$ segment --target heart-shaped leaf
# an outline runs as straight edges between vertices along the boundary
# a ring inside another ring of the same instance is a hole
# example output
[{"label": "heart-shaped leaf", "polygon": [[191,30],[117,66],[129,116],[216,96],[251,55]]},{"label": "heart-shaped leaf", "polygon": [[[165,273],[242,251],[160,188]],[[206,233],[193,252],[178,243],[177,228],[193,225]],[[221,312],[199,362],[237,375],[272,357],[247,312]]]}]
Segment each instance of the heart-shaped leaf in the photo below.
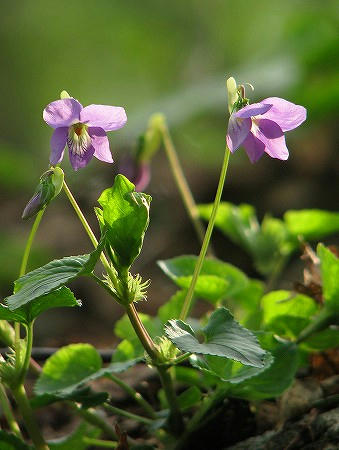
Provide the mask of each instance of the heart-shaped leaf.
[{"label": "heart-shaped leaf", "polygon": [[180,320],[171,320],[166,324],[165,329],[166,335],[181,351],[201,354],[219,356],[232,359],[241,362],[242,364],[257,367],[263,367],[264,363],[265,351],[261,348],[255,335],[235,321],[230,312],[225,308],[219,308],[212,313],[206,326],[197,333],[187,324]]}]

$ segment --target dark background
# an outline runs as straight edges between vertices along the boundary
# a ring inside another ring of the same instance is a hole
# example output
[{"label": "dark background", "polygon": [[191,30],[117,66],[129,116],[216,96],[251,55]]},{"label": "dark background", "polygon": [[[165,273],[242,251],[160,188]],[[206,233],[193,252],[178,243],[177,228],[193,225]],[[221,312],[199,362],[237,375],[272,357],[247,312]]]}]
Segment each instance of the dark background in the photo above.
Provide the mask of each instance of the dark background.
[{"label": "dark background", "polygon": [[[281,1],[174,0],[114,1],[110,0],[71,2],[66,0],[25,2],[14,0],[1,3],[0,32],[0,91],[1,97],[0,120],[0,218],[0,298],[11,293],[13,280],[17,277],[24,245],[32,222],[21,222],[22,210],[34,191],[40,175],[48,167],[49,141],[52,131],[42,120],[42,109],[65,89],[84,105],[93,103],[125,106],[129,121],[122,130],[110,133],[111,147],[116,164],[108,165],[94,159],[89,166],[76,173],[71,170],[66,152],[62,166],[71,189],[97,231],[93,207],[102,190],[112,185],[123,156],[135,150],[137,137],[144,129],[151,114],[159,111],[166,114],[180,157],[197,202],[211,202],[214,196],[224,149],[227,118],[225,79],[232,75],[239,82],[251,82],[255,87],[251,102],[272,96],[279,96],[305,106],[308,111],[308,122],[286,136],[291,158],[286,163],[265,157],[252,166],[242,149],[232,156],[223,199],[235,203],[245,202],[254,204],[260,217],[267,212],[279,217],[288,209],[315,208],[338,210],[338,179],[339,167],[336,143],[337,127],[336,113],[339,101],[337,44],[338,32],[338,2],[329,0]],[[183,207],[163,151],[156,155],[152,164],[152,180],[146,191],[152,195],[151,222],[142,254],[133,270],[152,280],[148,301],[138,306],[141,311],[154,312],[175,290],[156,265],[156,260],[199,251],[199,246]],[[112,342],[114,322],[123,311],[87,279],[82,279],[71,286],[84,303],[81,310],[52,311],[39,318],[36,325],[36,343],[42,345],[59,345],[81,340],[108,347]],[[91,251],[91,244],[62,193],[50,206],[44,216],[29,264],[30,270],[55,258]],[[228,243],[216,231],[214,235],[218,256],[256,275],[246,255]]]}]

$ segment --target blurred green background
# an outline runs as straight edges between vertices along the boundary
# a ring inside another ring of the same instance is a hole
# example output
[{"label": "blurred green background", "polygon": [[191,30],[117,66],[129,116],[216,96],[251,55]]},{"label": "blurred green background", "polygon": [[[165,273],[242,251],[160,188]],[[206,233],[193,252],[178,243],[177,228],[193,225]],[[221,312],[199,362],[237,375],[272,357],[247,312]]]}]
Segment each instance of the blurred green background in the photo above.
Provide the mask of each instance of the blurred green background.
[{"label": "blurred green background", "polygon": [[[1,93],[0,124],[0,184],[1,188],[0,287],[1,298],[9,294],[19,269],[23,246],[31,224],[20,220],[22,210],[34,191],[40,175],[48,167],[49,141],[52,131],[42,120],[42,109],[65,89],[84,105],[93,103],[125,106],[129,121],[123,129],[110,134],[111,147],[116,163],[112,166],[95,160],[86,168],[72,173],[66,152],[63,165],[70,186],[95,227],[93,208],[101,190],[111,185],[124,154],[134,151],[138,135],[144,130],[150,114],[160,111],[166,114],[184,168],[198,202],[210,202],[214,195],[224,148],[227,116],[225,81],[231,74],[240,82],[251,82],[255,87],[251,102],[272,96],[280,96],[305,106],[308,111],[308,122],[286,136],[291,157],[284,163],[264,156],[256,165],[251,165],[242,149],[231,158],[230,170],[223,198],[234,203],[245,202],[253,203],[261,216],[268,211],[279,217],[286,209],[320,207],[338,211],[338,182],[339,166],[336,142],[339,95],[338,72],[338,2],[334,0],[245,0],[174,0],[167,2],[153,0],[47,1],[1,1],[0,33],[1,47],[0,89]],[[174,289],[156,267],[155,260],[189,252],[198,253],[198,246],[181,203],[164,155],[161,151],[152,162],[152,182],[147,190],[153,197],[151,223],[142,257],[135,267],[145,278],[152,277],[149,301],[139,306],[144,312],[153,311]],[[111,324],[121,314],[121,310],[85,280],[73,285],[77,295],[84,300],[83,310],[47,315],[38,321],[37,341],[45,345],[83,338],[104,345],[111,339]],[[45,214],[29,265],[31,269],[54,258],[87,252],[91,247],[64,196],[60,195]],[[230,246],[226,260],[247,268],[249,263]],[[108,325],[97,333],[97,320]],[[225,250],[218,246],[219,256],[226,259]],[[51,332],[52,320],[57,328]]]}]

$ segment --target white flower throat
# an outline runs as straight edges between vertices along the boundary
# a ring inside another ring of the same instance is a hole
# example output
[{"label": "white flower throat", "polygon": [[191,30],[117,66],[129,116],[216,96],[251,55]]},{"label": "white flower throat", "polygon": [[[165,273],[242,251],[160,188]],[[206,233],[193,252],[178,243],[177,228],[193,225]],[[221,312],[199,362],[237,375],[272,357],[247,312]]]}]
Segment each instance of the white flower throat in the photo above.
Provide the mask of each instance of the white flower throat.
[{"label": "white flower throat", "polygon": [[67,142],[69,148],[72,154],[82,157],[86,152],[91,143],[91,139],[87,131],[88,127],[84,124],[80,123],[76,123],[69,127]]}]

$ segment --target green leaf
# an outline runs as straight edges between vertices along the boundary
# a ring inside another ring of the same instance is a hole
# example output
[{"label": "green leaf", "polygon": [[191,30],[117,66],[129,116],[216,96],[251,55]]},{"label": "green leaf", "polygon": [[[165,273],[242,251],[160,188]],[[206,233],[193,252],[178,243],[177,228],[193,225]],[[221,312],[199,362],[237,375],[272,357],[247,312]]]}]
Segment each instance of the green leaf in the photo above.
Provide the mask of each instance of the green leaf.
[{"label": "green leaf", "polygon": [[293,210],[287,211],[284,216],[284,220],[291,234],[298,236],[302,236],[305,240],[314,239],[319,239],[325,236],[339,231],[339,213],[329,211],[314,209],[307,210],[301,210],[297,211]]},{"label": "green leaf", "polygon": [[11,311],[6,305],[0,305],[0,319],[1,319],[19,322],[24,324],[28,324],[31,322],[43,312],[49,309],[59,307],[66,307],[81,306],[81,301],[77,300],[71,290],[64,286],[63,287],[37,298],[29,303],[16,309],[17,310]]},{"label": "green leaf", "polygon": [[[203,263],[202,269],[197,282],[195,290],[196,295],[214,303],[219,300],[229,297],[231,297],[244,288],[247,284],[248,280],[244,273],[232,265],[213,258],[206,258]],[[197,256],[182,256],[167,260],[158,261],[159,266],[167,276],[173,280],[179,287],[187,289],[189,287],[197,260]]]},{"label": "green leaf", "polygon": [[81,386],[90,381],[107,376],[112,373],[119,373],[124,371],[131,367],[141,360],[139,358],[123,362],[112,362],[109,366],[102,368],[102,361],[100,356],[96,349],[89,344],[72,344],[62,348],[52,355],[46,362],[35,386],[35,391],[37,395],[61,393],[66,394],[72,393]]},{"label": "green leaf", "polygon": [[179,395],[178,400],[179,405],[181,410],[185,411],[186,410],[197,404],[201,401],[201,392],[199,388],[195,386],[191,386],[186,390]]},{"label": "green leaf", "polygon": [[292,338],[298,337],[300,333],[309,323],[313,315],[317,313],[318,309],[318,306],[312,298],[301,294],[294,294],[291,292],[284,290],[277,291],[273,291],[263,297],[261,301],[261,305],[263,313],[263,322],[266,330],[270,330],[280,335],[283,335]]},{"label": "green leaf", "polygon": [[285,315],[296,317],[308,318],[316,313],[318,309],[318,306],[314,300],[306,295],[298,294],[296,295],[289,291],[283,290],[276,291],[273,291],[265,295],[261,300],[261,304],[263,311],[263,319],[265,324],[267,324],[278,316]]},{"label": "green leaf", "polygon": [[101,435],[101,430],[88,424],[87,422],[82,422],[70,435],[57,439],[49,440],[48,443],[50,450],[84,450],[88,449],[88,445],[84,438],[88,437],[93,438],[97,438]]},{"label": "green leaf", "polygon": [[95,407],[107,401],[108,397],[109,396],[107,392],[97,392],[93,391],[90,387],[86,386],[79,386],[70,391],[65,391],[61,390],[56,392],[52,394],[44,394],[33,397],[30,401],[31,406],[35,409],[43,407],[59,401],[72,401],[81,404],[83,408]]},{"label": "green leaf", "polygon": [[301,344],[303,348],[307,349],[309,351],[323,351],[331,348],[335,348],[338,346],[339,338],[339,327],[331,327],[314,334],[308,338]]},{"label": "green leaf", "polygon": [[32,446],[29,445],[24,442],[19,438],[11,433],[1,430],[0,431],[0,439],[1,447],[0,445],[1,450],[34,450]]},{"label": "green leaf", "polygon": [[274,398],[282,394],[285,389],[287,389],[293,380],[298,367],[298,355],[297,346],[291,342],[287,344],[280,344],[272,352],[274,360],[270,367],[266,370],[251,378],[245,380],[238,384],[232,384],[229,393],[233,396],[243,398],[254,401],[269,398]]},{"label": "green leaf", "polygon": [[163,305],[158,309],[158,313],[157,315],[160,319],[163,324],[169,320],[179,317],[187,292],[187,290],[179,290]]},{"label": "green leaf", "polygon": [[101,357],[95,348],[88,344],[83,344],[72,344],[61,348],[48,359],[44,365],[41,373],[35,385],[35,393],[39,395],[44,394],[52,394],[60,391],[67,392],[71,392],[81,384],[89,377],[101,369],[102,363]]},{"label": "green leaf", "polygon": [[321,271],[323,287],[323,294],[326,306],[330,307],[333,310],[339,312],[339,282],[338,284],[339,276],[339,260],[336,255],[323,245],[319,244],[317,248],[317,253],[320,259]]},{"label": "green leaf", "polygon": [[271,365],[273,361],[273,357],[270,353],[266,353],[263,367],[245,366],[239,362],[217,356],[211,356],[207,355],[203,356],[192,355],[189,360],[193,366],[218,378],[224,382],[228,382],[233,384],[242,382],[259,374],[268,369]]},{"label": "green leaf", "polygon": [[98,201],[103,209],[102,215],[97,210],[96,212],[102,227],[102,221],[104,221],[107,231],[107,238],[117,258],[116,264],[121,268],[129,268],[141,250],[145,233],[149,223],[149,212],[151,197],[143,193],[135,192],[135,186],[124,176],[119,174],[115,178],[113,187],[105,190],[101,195]]},{"label": "green leaf", "polygon": [[30,272],[16,280],[14,284],[14,294],[5,299],[11,311],[15,310],[20,307],[38,298],[55,290],[79,276],[91,274],[102,250],[105,238],[103,239],[96,250],[89,254],[77,256],[66,257],[59,260],[54,260],[43,266]]},{"label": "green leaf", "polygon": [[235,318],[240,322],[240,324],[250,329],[257,329],[260,327],[262,316],[262,311],[260,305],[260,301],[264,292],[264,286],[262,281],[250,279],[246,287],[233,296],[231,306],[230,308],[234,313]]},{"label": "green leaf", "polygon": [[238,361],[246,365],[257,367],[263,367],[265,352],[260,346],[256,337],[248,330],[239,325],[233,318],[229,311],[225,308],[219,308],[212,313],[206,326],[197,335],[189,325],[180,320],[170,320],[165,327],[165,331],[169,339],[182,351],[201,354],[220,356]]}]

